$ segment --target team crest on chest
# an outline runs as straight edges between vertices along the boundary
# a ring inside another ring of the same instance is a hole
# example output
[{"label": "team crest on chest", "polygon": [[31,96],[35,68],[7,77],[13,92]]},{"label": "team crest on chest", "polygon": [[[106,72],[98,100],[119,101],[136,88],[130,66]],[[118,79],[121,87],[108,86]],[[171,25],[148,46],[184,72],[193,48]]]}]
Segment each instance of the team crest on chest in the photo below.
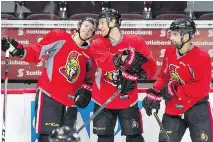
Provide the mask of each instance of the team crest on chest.
[{"label": "team crest on chest", "polygon": [[200,134],[200,140],[203,142],[209,141],[208,140],[208,138],[207,134],[204,133],[204,131],[201,131]]},{"label": "team crest on chest", "polygon": [[170,72],[171,80],[175,80],[179,82],[179,83],[183,85],[184,83],[184,82],[179,75],[177,71],[177,69],[180,67],[173,64],[170,64],[169,67]]},{"label": "team crest on chest", "polygon": [[60,67],[59,70],[59,71],[67,80],[68,81],[72,83],[76,82],[77,78],[78,79],[80,72],[80,67],[78,58],[81,54],[80,53],[76,51],[72,51],[71,53],[70,51],[69,57],[68,55],[67,61],[65,65],[65,66]]},{"label": "team crest on chest", "polygon": [[118,79],[119,75],[119,70],[113,70],[115,71],[107,72],[105,73],[104,78],[105,76],[105,81],[113,85],[114,86],[118,85],[117,84]]}]

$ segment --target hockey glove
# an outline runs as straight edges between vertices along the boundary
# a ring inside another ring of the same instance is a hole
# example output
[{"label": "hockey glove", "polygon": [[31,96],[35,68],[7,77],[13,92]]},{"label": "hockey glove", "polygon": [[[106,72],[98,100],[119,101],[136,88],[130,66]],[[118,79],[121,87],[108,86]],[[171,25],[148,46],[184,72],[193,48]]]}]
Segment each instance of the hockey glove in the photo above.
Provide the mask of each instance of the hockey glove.
[{"label": "hockey glove", "polygon": [[150,88],[146,90],[147,95],[146,96],[143,100],[142,103],[142,105],[146,111],[146,114],[149,116],[153,115],[152,114],[152,110],[155,109],[157,114],[160,108],[160,103],[162,99],[160,92],[161,91],[157,91],[152,88]]},{"label": "hockey glove", "polygon": [[88,105],[91,100],[92,93],[90,92],[92,92],[91,85],[87,84],[83,84],[77,91],[75,94],[75,102],[76,106],[80,108],[84,108]]},{"label": "hockey glove", "polygon": [[170,82],[166,85],[165,86],[161,91],[161,94],[164,100],[169,100],[173,97],[176,96],[177,92],[177,88],[180,84],[179,85],[178,81],[168,81]]},{"label": "hockey glove", "polygon": [[[145,63],[148,62],[148,59],[139,52],[137,52],[133,49],[135,48],[129,48],[126,50],[124,50],[122,55],[121,55],[122,54],[117,54],[115,55],[113,61],[114,59],[114,65],[117,67],[123,66],[124,68],[129,70],[134,73],[140,73],[142,69],[141,70],[141,66]],[[125,55],[127,56],[125,60],[123,62],[122,60],[122,56],[123,54],[125,57]]]},{"label": "hockey glove", "polygon": [[121,94],[125,94],[129,91],[130,91],[134,90],[137,84],[136,85],[138,78],[138,76],[134,75],[131,74],[126,71],[122,70],[124,71],[120,71],[119,75],[118,84],[117,86],[120,87],[121,90]]},{"label": "hockey glove", "polygon": [[134,74],[136,74],[139,78],[140,79],[144,79],[144,80],[148,78],[149,77],[146,71],[142,68],[141,68],[139,72],[129,71],[132,72]]},{"label": "hockey glove", "polygon": [[14,48],[14,50],[9,53],[14,57],[15,56],[23,58],[22,57],[24,56],[24,52],[25,52],[22,44],[20,44],[15,40],[11,38],[7,37],[9,38],[5,38],[5,36],[1,41],[1,45],[2,51],[6,52],[6,50],[7,50],[11,47],[9,46],[13,46]]}]

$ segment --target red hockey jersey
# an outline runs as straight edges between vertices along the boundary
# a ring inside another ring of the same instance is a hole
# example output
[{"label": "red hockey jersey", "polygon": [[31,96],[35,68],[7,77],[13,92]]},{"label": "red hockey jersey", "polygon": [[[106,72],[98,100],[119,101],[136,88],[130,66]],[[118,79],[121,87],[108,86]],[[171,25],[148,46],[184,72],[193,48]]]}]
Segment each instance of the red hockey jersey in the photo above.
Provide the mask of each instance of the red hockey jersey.
[{"label": "red hockey jersey", "polygon": [[[156,64],[152,55],[149,49],[144,41],[141,37],[133,35],[122,35],[122,37],[120,41],[116,43],[111,43],[108,39],[102,38],[97,39],[91,44],[91,48],[90,48],[94,58],[98,66],[98,69],[96,78],[95,82],[93,86],[93,93],[92,91],[94,101],[99,104],[101,105],[106,102],[107,99],[114,94],[117,90],[116,84],[114,84],[118,77],[118,69],[114,66],[113,61],[113,55],[117,54],[118,53],[122,54],[122,52],[126,49],[130,47],[135,48],[135,50],[141,53],[150,60],[141,67],[148,73],[150,79],[155,75],[156,69]],[[138,92],[137,87],[132,91],[127,92],[129,96],[129,98],[122,97],[120,96],[124,94],[119,94],[111,103],[106,106],[106,108],[115,109],[121,109],[130,107],[136,103],[137,103],[138,97]]]},{"label": "red hockey jersey", "polygon": [[96,68],[94,60],[90,56],[90,52],[87,46],[79,46],[75,43],[70,34],[66,33],[65,31],[57,30],[53,30],[47,34],[38,44],[32,45],[25,47],[26,52],[24,57],[24,61],[38,63],[41,59],[43,55],[48,54],[48,59],[45,67],[38,81],[37,87],[46,94],[55,100],[63,104],[64,105],[69,106],[74,105],[74,100],[70,99],[69,94],[74,95],[77,89],[84,83],[89,83],[93,82]]},{"label": "red hockey jersey", "polygon": [[169,80],[177,80],[181,84],[177,89],[177,96],[173,97],[170,101],[166,101],[166,108],[165,112],[168,114],[173,115],[179,115],[185,112],[200,100],[207,96],[210,90],[211,76],[211,60],[208,54],[203,51],[199,48],[195,46],[192,46],[189,52],[182,56],[179,56],[179,54],[176,48],[171,46],[167,48],[165,53],[161,70],[153,87],[153,88],[157,90],[161,90],[164,86],[164,85],[168,83]]}]

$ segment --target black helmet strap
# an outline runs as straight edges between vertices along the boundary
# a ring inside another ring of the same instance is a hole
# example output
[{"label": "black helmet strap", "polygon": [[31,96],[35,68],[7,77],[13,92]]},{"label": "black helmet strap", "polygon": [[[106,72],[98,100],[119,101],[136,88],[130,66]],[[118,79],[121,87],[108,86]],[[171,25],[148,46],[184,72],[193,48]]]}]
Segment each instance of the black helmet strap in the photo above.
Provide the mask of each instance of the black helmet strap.
[{"label": "black helmet strap", "polygon": [[[184,33],[180,31],[181,33],[180,32],[181,36],[181,43],[182,43],[180,47],[177,49],[182,49],[185,43],[187,43],[191,38],[190,32],[189,34],[188,32],[186,33]],[[189,35],[189,36],[188,40],[184,42],[183,40],[183,36],[188,33]]]},{"label": "black helmet strap", "polygon": [[107,20],[109,30],[107,34],[107,35],[104,36],[104,38],[109,38],[109,35],[112,29],[119,26],[117,25],[119,24],[114,23],[116,24],[112,27],[109,26],[109,21],[110,23],[111,18],[106,18]]}]

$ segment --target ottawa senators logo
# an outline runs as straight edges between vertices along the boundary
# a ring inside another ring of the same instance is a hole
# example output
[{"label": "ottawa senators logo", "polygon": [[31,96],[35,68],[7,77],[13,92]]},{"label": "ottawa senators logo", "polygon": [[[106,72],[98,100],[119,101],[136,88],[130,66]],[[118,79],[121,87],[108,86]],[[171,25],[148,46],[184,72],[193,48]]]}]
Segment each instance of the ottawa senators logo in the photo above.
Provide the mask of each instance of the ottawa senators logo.
[{"label": "ottawa senators logo", "polygon": [[179,82],[179,83],[183,85],[184,84],[186,84],[184,82],[180,77],[177,71],[177,70],[179,67],[175,65],[171,64],[169,67],[170,71],[171,80],[175,80]]},{"label": "ottawa senators logo", "polygon": [[201,141],[204,142],[208,141],[208,136],[203,132],[205,131],[201,131],[200,136]]},{"label": "ottawa senators logo", "polygon": [[66,65],[59,68],[60,73],[64,76],[67,80],[68,81],[72,83],[73,83],[78,79],[80,72],[80,68],[78,58],[81,54],[76,51],[72,51],[72,53],[71,51],[67,59]]},{"label": "ottawa senators logo", "polygon": [[119,75],[119,70],[113,70],[115,71],[107,72],[106,72],[104,76],[105,76],[105,81],[113,85],[114,86],[118,85],[117,84],[118,79]]}]

